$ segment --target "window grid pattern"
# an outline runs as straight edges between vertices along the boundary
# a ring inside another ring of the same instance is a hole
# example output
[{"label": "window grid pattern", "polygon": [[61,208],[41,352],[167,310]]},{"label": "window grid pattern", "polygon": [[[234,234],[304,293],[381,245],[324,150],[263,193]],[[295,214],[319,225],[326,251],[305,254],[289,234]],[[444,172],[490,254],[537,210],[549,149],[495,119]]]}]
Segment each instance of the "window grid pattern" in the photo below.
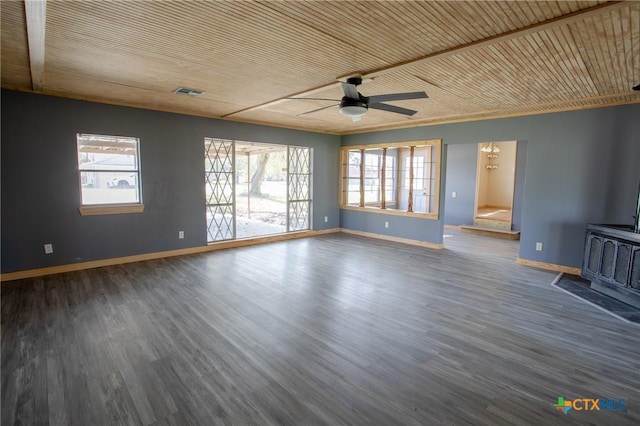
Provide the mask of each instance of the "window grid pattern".
[{"label": "window grid pattern", "polygon": [[205,143],[205,176],[207,231],[207,242],[227,240],[235,238],[234,167],[234,144],[232,140],[212,139],[206,138]]},{"label": "window grid pattern", "polygon": [[346,176],[347,202],[349,204],[359,205],[360,201],[360,167],[361,157],[359,151],[349,151]]},{"label": "window grid pattern", "polygon": [[288,146],[288,201],[287,205],[288,223],[287,230],[290,231],[310,230],[311,206],[311,149],[307,148]]},{"label": "window grid pattern", "polygon": [[134,137],[88,134],[77,134],[78,171],[79,175],[81,204],[84,206],[103,205],[141,204],[141,187],[139,153],[139,139]]},{"label": "window grid pattern", "polygon": [[[408,143],[374,144],[343,149],[342,156],[341,197],[341,206],[345,208],[371,208],[391,214],[423,214],[436,219],[438,215],[439,160],[441,140],[432,140],[414,144]],[[356,192],[360,185],[361,193]]]},{"label": "window grid pattern", "polygon": [[396,192],[397,156],[397,152],[394,152],[395,150],[388,149],[386,153],[385,176],[384,188],[385,194],[385,199],[387,206],[391,206],[395,205],[396,201]]},{"label": "window grid pattern", "polygon": [[365,204],[372,203],[377,203],[381,201],[381,187],[380,183],[381,175],[381,155],[376,149],[376,152],[369,152],[365,151],[365,163],[364,172],[365,176],[364,191],[364,200]]},{"label": "window grid pattern", "polygon": [[[385,154],[382,149],[364,150],[364,204],[376,206],[380,205],[382,201],[382,173],[383,155],[385,158],[384,188],[385,196],[385,204],[393,206],[396,202],[397,149],[387,149]],[[347,179],[348,183],[347,204],[360,205],[360,160],[361,156],[359,150],[353,150],[348,153]]]},{"label": "window grid pattern", "polygon": [[420,213],[428,213],[433,211],[433,185],[435,169],[435,164],[432,160],[432,153],[433,147],[414,147],[414,149],[401,149],[401,156],[402,160],[401,171],[402,178],[399,190],[400,197],[400,207],[409,211]]}]

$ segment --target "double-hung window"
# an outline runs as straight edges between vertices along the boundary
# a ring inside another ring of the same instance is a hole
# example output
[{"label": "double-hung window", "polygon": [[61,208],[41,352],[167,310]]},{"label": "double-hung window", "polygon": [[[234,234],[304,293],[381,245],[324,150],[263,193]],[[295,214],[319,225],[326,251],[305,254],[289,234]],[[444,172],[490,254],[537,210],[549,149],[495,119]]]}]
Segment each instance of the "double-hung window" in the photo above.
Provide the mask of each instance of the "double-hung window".
[{"label": "double-hung window", "polygon": [[81,206],[80,210],[81,214],[100,214],[141,212],[143,208],[141,190],[139,147],[139,139],[135,137],[87,134],[77,134],[77,148]]}]

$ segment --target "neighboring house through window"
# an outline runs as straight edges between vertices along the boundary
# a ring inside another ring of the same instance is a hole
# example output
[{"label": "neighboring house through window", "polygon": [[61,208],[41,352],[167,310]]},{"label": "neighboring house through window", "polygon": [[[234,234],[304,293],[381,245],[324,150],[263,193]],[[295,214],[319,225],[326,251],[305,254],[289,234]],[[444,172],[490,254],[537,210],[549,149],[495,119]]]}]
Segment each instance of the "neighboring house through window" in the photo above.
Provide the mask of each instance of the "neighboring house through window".
[{"label": "neighboring house through window", "polygon": [[[82,207],[115,206],[142,205],[139,152],[139,139],[134,137],[87,134],[77,134],[77,148],[81,203]],[[103,209],[102,213],[109,213]],[[126,213],[122,210],[117,213]]]}]

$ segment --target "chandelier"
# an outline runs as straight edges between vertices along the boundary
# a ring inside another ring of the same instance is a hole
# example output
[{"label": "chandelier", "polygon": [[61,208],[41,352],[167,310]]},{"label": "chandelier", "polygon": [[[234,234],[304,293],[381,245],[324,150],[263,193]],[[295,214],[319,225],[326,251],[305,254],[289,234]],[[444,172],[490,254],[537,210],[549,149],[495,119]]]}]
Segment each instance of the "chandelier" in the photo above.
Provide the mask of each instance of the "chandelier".
[{"label": "chandelier", "polygon": [[499,165],[494,162],[494,160],[497,160],[500,149],[494,142],[490,142],[482,147],[481,146],[480,151],[487,154],[488,163],[484,166],[488,169],[491,170],[499,168]]},{"label": "chandelier", "polygon": [[494,154],[500,152],[500,149],[495,143],[491,142],[489,144],[484,146],[480,149],[482,152]]}]

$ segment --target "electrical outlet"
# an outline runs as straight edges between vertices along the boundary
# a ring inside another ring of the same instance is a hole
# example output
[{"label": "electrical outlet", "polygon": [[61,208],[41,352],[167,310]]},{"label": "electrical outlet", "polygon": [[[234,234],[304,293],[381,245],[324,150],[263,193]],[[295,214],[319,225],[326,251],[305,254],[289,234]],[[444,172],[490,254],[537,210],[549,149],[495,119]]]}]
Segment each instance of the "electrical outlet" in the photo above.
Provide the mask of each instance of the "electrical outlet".
[{"label": "electrical outlet", "polygon": [[457,196],[457,192],[452,192],[452,198],[456,198]]},{"label": "electrical outlet", "polygon": [[384,224],[385,228],[389,228],[389,222],[387,221],[386,220]]},{"label": "electrical outlet", "polygon": [[179,239],[184,239],[184,231],[180,230],[182,231],[179,231],[178,236]]},{"label": "electrical outlet", "polygon": [[536,245],[536,251],[542,251],[543,249],[543,243],[541,242],[537,242]]},{"label": "electrical outlet", "polygon": [[53,252],[53,248],[52,244],[48,243],[49,244],[44,244],[44,250],[45,254],[52,254]]},{"label": "electrical outlet", "polygon": [[328,217],[326,216],[324,216],[324,222],[327,223],[328,221]]}]

